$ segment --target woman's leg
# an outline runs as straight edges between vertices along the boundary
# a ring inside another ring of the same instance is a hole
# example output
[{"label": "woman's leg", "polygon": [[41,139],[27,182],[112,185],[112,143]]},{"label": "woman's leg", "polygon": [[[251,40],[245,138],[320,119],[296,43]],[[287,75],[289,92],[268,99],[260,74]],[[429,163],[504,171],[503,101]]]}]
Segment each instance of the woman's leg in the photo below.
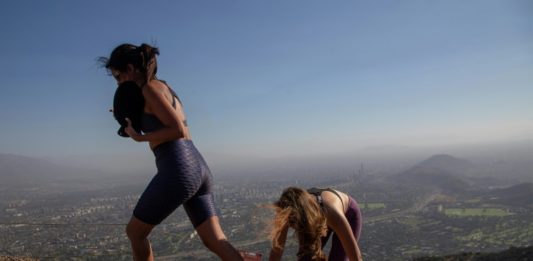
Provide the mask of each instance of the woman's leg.
[{"label": "woman's leg", "polygon": [[154,258],[150,243],[147,237],[155,226],[150,224],[145,223],[134,217],[132,217],[126,228],[126,232],[131,244],[133,255],[134,261],[153,261]]},{"label": "woman's leg", "polygon": [[198,234],[204,244],[210,251],[214,252],[217,256],[223,260],[233,261],[236,260],[243,260],[240,254],[228,241],[222,230],[217,216],[212,216],[208,218],[198,226],[195,228]]}]

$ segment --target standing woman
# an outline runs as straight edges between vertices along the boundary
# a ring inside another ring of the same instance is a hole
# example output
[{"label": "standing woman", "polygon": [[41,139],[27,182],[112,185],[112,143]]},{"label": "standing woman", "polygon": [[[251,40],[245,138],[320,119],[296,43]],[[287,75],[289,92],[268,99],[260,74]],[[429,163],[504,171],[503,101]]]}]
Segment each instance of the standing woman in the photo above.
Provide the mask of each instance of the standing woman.
[{"label": "standing woman", "polygon": [[[272,234],[272,247],[269,258],[270,261],[281,261],[289,227],[294,229],[299,243],[298,260],[318,260],[341,261],[347,260],[354,261],[363,259],[358,244],[361,231],[362,219],[360,210],[355,200],[344,193],[330,188],[323,189],[313,188],[306,190],[295,187],[289,187],[284,190],[279,200],[273,204],[276,212]],[[333,232],[333,238],[328,259],[326,259],[322,249]]]},{"label": "standing woman", "polygon": [[124,131],[135,141],[148,143],[155,156],[157,172],[141,196],[133,212],[133,216],[126,227],[126,231],[132,247],[134,260],[153,260],[154,258],[150,243],[147,237],[155,226],[159,224],[177,208],[183,205],[190,220],[205,246],[223,260],[242,260],[240,254],[227,240],[220,226],[215,207],[213,195],[212,175],[205,161],[192,142],[185,115],[180,100],[170,87],[164,82],[156,79],[158,49],[146,44],[139,46],[128,44],[123,44],[116,47],[112,52],[109,58],[100,58],[106,68],[113,76],[119,85],[128,82],[133,82],[137,85],[131,88],[140,88],[145,101],[143,114],[141,116],[141,134],[132,127],[131,119],[126,119],[127,125]]}]

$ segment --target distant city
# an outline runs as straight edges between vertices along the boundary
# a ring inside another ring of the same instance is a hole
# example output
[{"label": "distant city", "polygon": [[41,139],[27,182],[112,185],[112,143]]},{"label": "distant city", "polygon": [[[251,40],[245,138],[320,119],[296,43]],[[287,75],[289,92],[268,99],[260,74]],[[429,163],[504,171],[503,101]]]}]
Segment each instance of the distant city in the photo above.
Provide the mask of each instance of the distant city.
[{"label": "distant city", "polygon": [[[352,171],[333,174],[317,173],[292,177],[254,176],[216,177],[216,200],[222,224],[228,238],[241,250],[260,252],[267,257],[270,245],[268,228],[273,213],[268,205],[276,200],[284,188],[290,186],[311,187],[332,187],[348,193],[357,200],[363,212],[364,223],[360,244],[365,260],[404,260],[422,256],[443,255],[464,252],[486,252],[506,250],[510,247],[533,246],[533,183],[529,182],[528,177],[507,178],[503,171],[500,177],[479,175],[479,167],[465,159],[439,153],[422,159],[410,167],[395,173],[380,173],[360,162],[354,164]],[[136,201],[149,180],[140,179],[127,183],[116,181],[100,185],[73,181],[36,184],[28,180],[27,184],[11,178],[7,170],[16,169],[17,155],[2,155],[3,182],[0,192],[0,256],[32,257],[43,260],[131,260],[130,246],[124,230]],[[201,243],[181,207],[162,224],[156,228],[150,238],[158,260],[218,260]],[[296,239],[291,236],[283,260],[296,260]],[[46,171],[45,164],[39,168]]]}]

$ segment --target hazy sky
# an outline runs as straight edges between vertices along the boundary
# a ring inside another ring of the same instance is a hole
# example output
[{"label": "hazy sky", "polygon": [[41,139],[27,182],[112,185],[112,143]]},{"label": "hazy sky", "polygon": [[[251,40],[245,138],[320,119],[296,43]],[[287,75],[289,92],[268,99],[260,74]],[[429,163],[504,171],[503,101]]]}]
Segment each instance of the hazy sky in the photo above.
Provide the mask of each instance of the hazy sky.
[{"label": "hazy sky", "polygon": [[117,124],[109,112],[116,83],[95,61],[100,56],[107,56],[116,45],[123,43],[155,43],[160,49],[158,77],[166,80],[179,94],[184,104],[194,141],[201,150],[212,155],[254,155],[268,157],[275,155],[298,155],[349,150],[369,146],[394,145],[427,145],[524,139],[533,137],[533,1],[491,0],[467,1],[257,1],[253,0],[209,1],[70,1],[1,1],[0,6],[0,77],[0,153],[57,157],[88,154],[108,155],[147,152],[147,146],[116,136]]}]

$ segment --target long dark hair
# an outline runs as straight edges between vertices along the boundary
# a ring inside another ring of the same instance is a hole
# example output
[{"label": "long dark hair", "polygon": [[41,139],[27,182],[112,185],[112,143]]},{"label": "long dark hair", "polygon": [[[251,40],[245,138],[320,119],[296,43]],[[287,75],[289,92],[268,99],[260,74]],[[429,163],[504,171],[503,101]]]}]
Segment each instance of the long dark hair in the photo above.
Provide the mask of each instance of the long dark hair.
[{"label": "long dark hair", "polygon": [[145,77],[145,82],[156,78],[157,68],[157,61],[156,56],[159,55],[159,49],[150,45],[144,43],[139,46],[127,43],[125,43],[116,47],[111,53],[109,57],[101,57],[98,59],[102,66],[109,70],[113,69],[122,72],[126,71],[128,64],[131,64],[134,68],[139,70]]}]

